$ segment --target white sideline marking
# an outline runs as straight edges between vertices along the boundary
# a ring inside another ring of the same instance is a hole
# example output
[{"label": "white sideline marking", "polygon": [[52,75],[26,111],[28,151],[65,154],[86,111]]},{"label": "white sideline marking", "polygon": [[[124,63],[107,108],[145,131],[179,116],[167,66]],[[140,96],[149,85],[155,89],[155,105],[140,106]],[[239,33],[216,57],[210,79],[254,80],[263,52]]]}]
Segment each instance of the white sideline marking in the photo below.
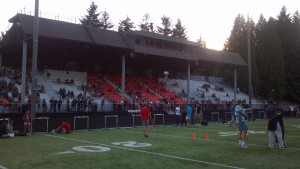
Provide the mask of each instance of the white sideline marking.
[{"label": "white sideline marking", "polygon": [[56,155],[65,154],[70,154],[75,152],[72,151],[66,151],[64,152],[54,153],[52,153]]},{"label": "white sideline marking", "polygon": [[[206,139],[196,138],[197,140],[201,140],[211,142],[217,142],[231,144],[236,144],[236,142],[225,141],[219,140]],[[150,135],[164,136],[169,137],[179,138],[186,139],[191,139],[191,137],[189,137],[177,136],[164,134],[150,133]],[[247,145],[249,145],[257,147],[263,147],[267,148],[269,147],[265,145],[249,144],[247,142]],[[121,132],[136,133],[141,134],[141,132],[128,131],[120,130],[114,130],[117,131]],[[293,150],[300,151],[300,148],[285,148],[285,150]]]},{"label": "white sideline marking", "polygon": [[111,145],[104,144],[100,143],[96,143],[88,141],[76,139],[67,138],[53,135],[43,134],[41,134],[50,137],[58,138],[68,140],[75,141],[79,142],[92,144],[104,146],[117,148],[132,151],[139,152],[149,154],[161,156],[166,157],[177,159],[188,161],[190,161],[200,163],[212,165],[219,166],[227,168],[240,169],[244,169],[244,168],[232,166],[221,164],[215,163],[204,161],[192,159],[181,157],[174,156],[170,155],[157,153],[134,149],[123,147]]},{"label": "white sideline marking", "polygon": [[0,169],[9,169],[5,167],[1,165],[0,165]]}]

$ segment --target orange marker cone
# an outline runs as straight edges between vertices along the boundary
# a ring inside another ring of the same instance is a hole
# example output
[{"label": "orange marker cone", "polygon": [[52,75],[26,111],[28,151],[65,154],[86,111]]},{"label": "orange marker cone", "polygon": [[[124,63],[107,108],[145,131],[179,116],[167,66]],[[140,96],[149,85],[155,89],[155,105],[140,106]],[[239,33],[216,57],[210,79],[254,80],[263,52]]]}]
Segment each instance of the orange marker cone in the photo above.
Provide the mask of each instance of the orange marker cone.
[{"label": "orange marker cone", "polygon": [[205,137],[205,139],[208,139],[208,134],[206,134]]},{"label": "orange marker cone", "polygon": [[193,134],[192,137],[192,139],[196,139],[196,134]]}]

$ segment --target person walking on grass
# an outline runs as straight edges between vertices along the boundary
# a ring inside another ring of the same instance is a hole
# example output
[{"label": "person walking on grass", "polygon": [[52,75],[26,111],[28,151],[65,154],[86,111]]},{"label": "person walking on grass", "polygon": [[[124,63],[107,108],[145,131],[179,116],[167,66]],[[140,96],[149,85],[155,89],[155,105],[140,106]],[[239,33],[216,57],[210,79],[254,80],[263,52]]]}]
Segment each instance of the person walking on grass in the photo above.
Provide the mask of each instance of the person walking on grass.
[{"label": "person walking on grass", "polygon": [[143,128],[143,133],[144,137],[146,137],[147,139],[148,135],[148,128],[149,122],[150,110],[147,106],[147,104],[143,104],[143,106],[140,111],[140,115]]}]

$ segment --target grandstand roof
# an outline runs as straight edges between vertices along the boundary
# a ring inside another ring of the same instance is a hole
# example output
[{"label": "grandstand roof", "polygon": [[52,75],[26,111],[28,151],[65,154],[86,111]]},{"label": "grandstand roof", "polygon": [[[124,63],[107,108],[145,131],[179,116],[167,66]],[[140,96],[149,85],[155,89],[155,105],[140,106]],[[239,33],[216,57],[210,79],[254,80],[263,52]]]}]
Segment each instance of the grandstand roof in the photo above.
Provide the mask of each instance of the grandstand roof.
[{"label": "grandstand roof", "polygon": [[[144,46],[135,44],[131,41],[127,35],[133,35],[147,37],[186,45],[195,46],[199,46],[198,43],[189,41],[182,39],[171,37],[149,32],[140,31],[136,31],[128,33],[122,33],[114,31],[84,26],[77,24],[62,21],[54,20],[43,18],[39,18],[39,38],[45,37],[60,40],[65,40],[81,42],[89,44],[92,44],[122,49],[131,52],[164,57],[172,59],[172,58],[195,61],[204,61],[220,63],[239,66],[247,66],[247,64],[239,54],[214,50],[210,49],[200,48],[197,53],[192,53],[162,49]],[[14,23],[14,27],[18,27],[22,30],[25,35],[31,36],[33,33],[33,27],[34,17],[29,15],[18,14],[9,20],[10,22]]]},{"label": "grandstand roof", "polygon": [[[39,36],[55,38],[59,39],[77,41],[93,44],[103,45],[113,47],[125,48],[126,49],[130,48],[124,39],[124,35],[114,31],[100,29],[92,27],[89,27],[71,23],[43,18],[39,18]],[[8,20],[13,23],[20,23],[21,28],[25,34],[33,34],[33,27],[34,17],[29,15],[19,14]]]}]

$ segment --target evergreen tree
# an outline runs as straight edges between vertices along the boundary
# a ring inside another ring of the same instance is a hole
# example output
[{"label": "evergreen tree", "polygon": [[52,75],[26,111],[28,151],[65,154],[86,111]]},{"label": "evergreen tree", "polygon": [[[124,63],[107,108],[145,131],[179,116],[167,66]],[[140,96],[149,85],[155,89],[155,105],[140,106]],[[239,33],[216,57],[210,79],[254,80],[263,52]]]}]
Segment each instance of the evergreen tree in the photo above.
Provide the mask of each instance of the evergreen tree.
[{"label": "evergreen tree", "polygon": [[149,14],[147,12],[143,17],[141,24],[139,26],[141,31],[147,31],[147,32],[151,31],[151,27],[150,27],[152,24],[152,32],[154,31],[153,28],[153,22],[151,25],[150,21],[151,19]]},{"label": "evergreen tree", "polygon": [[133,31],[134,27],[135,29],[134,22],[131,22],[131,20],[127,15],[127,18],[123,20],[120,20],[118,28],[118,32],[128,32]]},{"label": "evergreen tree", "polygon": [[202,48],[206,48],[206,41],[203,40],[201,34],[198,40],[197,38],[197,42],[198,42],[200,47]]},{"label": "evergreen tree", "polygon": [[292,19],[292,32],[294,32],[294,37],[293,35],[294,40],[292,44],[292,50],[293,56],[291,64],[292,72],[291,82],[290,88],[291,86],[291,94],[295,100],[299,102],[300,100],[300,16],[299,11],[296,11],[293,16]]},{"label": "evergreen tree", "polygon": [[[228,39],[224,45],[224,50],[230,52],[232,52],[240,54],[242,58],[246,61],[248,60],[247,57],[247,40],[246,23],[245,18],[240,14],[238,14],[238,15],[235,19],[233,28],[230,35]],[[248,87],[248,83],[247,79],[248,75],[248,70],[246,69],[238,69],[237,75],[238,85],[239,88],[247,89]],[[226,77],[232,80],[233,80],[232,70],[228,71],[224,71]]]},{"label": "evergreen tree", "polygon": [[285,74],[286,87],[287,91],[286,95],[287,99],[294,99],[298,97],[299,98],[300,97],[299,93],[300,93],[297,89],[297,83],[300,83],[300,81],[299,81],[295,83],[295,76],[297,68],[298,68],[296,63],[295,65],[295,61],[297,60],[296,48],[299,48],[299,41],[297,41],[297,29],[292,23],[292,19],[288,13],[287,15],[287,7],[283,6],[277,18],[276,24],[282,47],[284,52]]},{"label": "evergreen tree", "polygon": [[92,1],[92,3],[91,3],[89,8],[87,10],[88,14],[81,18],[80,21],[82,25],[86,26],[90,26],[99,28],[100,26],[100,22],[98,18],[100,14],[100,13],[97,12],[97,10],[98,6]]},{"label": "evergreen tree", "polygon": [[[227,41],[224,45],[224,50],[230,52],[232,52],[240,54],[243,59],[247,62],[248,60],[248,48],[247,31],[248,27],[244,17],[243,16],[239,14],[235,19],[233,28],[231,32],[230,36]],[[250,19],[248,25],[249,23],[250,33],[250,39],[251,61],[251,79],[253,90],[255,93],[259,87],[259,83],[260,81],[257,75],[259,72],[258,73],[257,62],[257,53],[255,47],[255,40],[254,36],[255,34],[254,30],[255,24],[252,19]],[[248,68],[244,68],[242,69],[238,69],[237,75],[238,85],[239,88],[248,89],[249,87],[249,77]],[[223,73],[225,74],[224,76],[233,81],[233,71],[231,70],[224,70]]]},{"label": "evergreen tree", "polygon": [[100,28],[105,29],[112,29],[114,26],[110,20],[109,18],[110,18],[108,13],[107,11],[103,11],[102,13],[102,17],[100,19]]},{"label": "evergreen tree", "polygon": [[276,24],[274,19],[270,18],[268,22],[264,23],[264,21],[260,22],[261,30],[260,28],[261,34],[257,38],[257,48],[260,61],[260,73],[259,75],[261,80],[260,91],[263,96],[267,98],[272,98],[277,100],[282,98],[285,92],[284,85],[285,80],[284,63],[284,54],[276,28]]},{"label": "evergreen tree", "polygon": [[188,39],[186,35],[186,29],[182,24],[180,19],[177,19],[177,22],[172,30],[172,36],[175,37],[183,39],[187,39],[186,40]]},{"label": "evergreen tree", "polygon": [[171,30],[171,19],[168,17],[164,15],[165,16],[161,17],[162,23],[161,22],[162,27],[157,26],[157,32],[160,34],[167,36],[171,35],[172,31]]}]

